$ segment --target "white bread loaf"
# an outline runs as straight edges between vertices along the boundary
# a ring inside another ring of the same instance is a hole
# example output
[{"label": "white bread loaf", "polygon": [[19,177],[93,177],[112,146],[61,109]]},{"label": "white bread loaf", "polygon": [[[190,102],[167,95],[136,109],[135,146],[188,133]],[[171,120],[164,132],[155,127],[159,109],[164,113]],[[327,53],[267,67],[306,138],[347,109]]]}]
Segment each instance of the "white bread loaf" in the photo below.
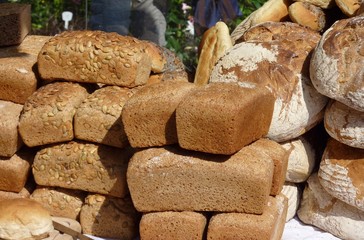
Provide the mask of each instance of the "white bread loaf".
[{"label": "white bread loaf", "polygon": [[360,111],[364,111],[364,86],[363,82],[364,76],[362,67],[364,62],[363,52],[364,48],[362,47],[364,39],[364,16],[343,19],[336,22],[329,29],[325,31],[314,51],[310,63],[310,74],[312,82],[315,87],[320,93],[345,104],[350,107]]},{"label": "white bread loaf", "polygon": [[335,0],[336,5],[340,8],[340,9],[346,16],[351,17],[355,16],[357,11],[360,7],[360,5],[362,1],[360,0]]},{"label": "white bread loaf", "polygon": [[325,189],[321,186],[316,173],[313,173],[307,181],[308,184],[304,191],[300,207],[297,213],[299,218],[303,223],[315,226],[340,238],[341,239],[349,239],[353,240],[360,239],[364,239],[364,233],[362,230],[364,227],[364,212],[339,200],[335,198],[325,191]]},{"label": "white bread loaf", "polygon": [[283,186],[281,193],[283,195],[288,199],[288,207],[287,211],[286,222],[287,222],[295,217],[300,204],[302,193],[301,187],[294,183],[286,182]]},{"label": "white bread loaf", "polygon": [[316,31],[322,31],[326,26],[326,18],[325,13],[321,7],[319,7],[307,2],[294,2],[288,7],[290,19],[294,22],[310,28]]},{"label": "white bread loaf", "polygon": [[332,196],[342,201],[363,211],[364,211],[364,181],[363,177],[364,167],[364,149],[353,148],[339,142],[331,138],[328,142],[324,153],[322,159],[318,173],[319,180],[323,188]]},{"label": "white bread loaf", "polygon": [[352,147],[364,149],[364,112],[353,109],[337,101],[333,101],[326,107],[324,120],[325,128],[329,135],[333,138],[342,143]]}]

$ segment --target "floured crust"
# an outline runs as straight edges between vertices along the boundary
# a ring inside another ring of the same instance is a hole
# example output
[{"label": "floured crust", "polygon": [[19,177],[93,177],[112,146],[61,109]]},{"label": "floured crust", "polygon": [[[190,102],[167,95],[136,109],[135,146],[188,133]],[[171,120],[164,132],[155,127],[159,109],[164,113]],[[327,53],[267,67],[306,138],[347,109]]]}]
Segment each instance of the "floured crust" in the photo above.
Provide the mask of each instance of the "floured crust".
[{"label": "floured crust", "polygon": [[341,102],[359,111],[364,111],[364,70],[363,66],[364,62],[364,15],[352,18],[340,20],[333,24],[331,28],[325,31],[314,52],[310,64],[310,74],[312,82],[317,90],[322,94]]}]

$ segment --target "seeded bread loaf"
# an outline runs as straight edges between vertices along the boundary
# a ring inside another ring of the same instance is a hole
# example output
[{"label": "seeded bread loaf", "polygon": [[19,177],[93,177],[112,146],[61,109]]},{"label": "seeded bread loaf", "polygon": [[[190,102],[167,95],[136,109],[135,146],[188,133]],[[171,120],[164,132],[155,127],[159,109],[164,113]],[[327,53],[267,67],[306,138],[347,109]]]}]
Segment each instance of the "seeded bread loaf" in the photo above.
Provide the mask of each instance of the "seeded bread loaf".
[{"label": "seeded bread loaf", "polygon": [[277,195],[276,197],[270,197],[268,202],[264,209],[263,214],[259,215],[254,214],[234,213],[222,213],[213,215],[209,223],[207,234],[207,239],[212,240],[221,240],[230,239],[241,240],[245,239],[254,240],[280,240],[283,234],[287,210],[287,200],[285,196],[281,195]]},{"label": "seeded bread loaf", "polygon": [[143,239],[171,239],[175,240],[196,239],[203,239],[205,228],[207,225],[207,218],[203,214],[195,212],[189,212],[185,211],[181,212],[176,212],[169,211],[165,212],[159,212],[149,213],[143,214],[139,224],[140,238]]},{"label": "seeded bread loaf", "polygon": [[230,83],[211,83],[200,87],[194,91],[177,106],[176,115],[178,142],[181,147],[190,150],[199,151],[207,153],[230,155],[238,151],[245,146],[266,135],[272,119],[273,107],[275,99],[268,88],[251,86],[247,86]]},{"label": "seeded bread loaf", "polygon": [[128,36],[123,36],[116,33],[110,33],[99,31],[67,31],[55,36],[44,45],[38,57],[38,69],[41,77],[47,81],[62,79],[69,81],[99,83],[129,87],[133,87],[146,84],[152,69],[152,60],[147,52],[148,44],[135,38]]},{"label": "seeded bread loaf", "polygon": [[73,120],[76,109],[89,94],[87,88],[77,83],[65,82],[55,82],[43,86],[28,98],[24,106],[23,111],[20,117],[19,126],[19,132],[25,144],[30,147],[39,146],[54,143],[65,142],[74,139]]},{"label": "seeded bread loaf", "polygon": [[32,193],[30,197],[31,199],[35,200],[40,203],[49,211],[52,216],[61,217],[77,220],[79,219],[79,215],[86,196],[86,192],[75,190],[62,188],[44,187],[38,186]]},{"label": "seeded bread loaf", "polygon": [[44,44],[51,37],[45,36],[27,35],[20,45],[8,47],[0,48],[0,99],[20,104],[24,104],[28,97],[38,88],[39,80],[36,66],[38,54]]},{"label": "seeded bread loaf", "polygon": [[178,105],[184,99],[195,89],[195,85],[189,82],[177,81],[167,81],[153,84],[144,87],[134,94],[124,105],[121,116],[125,131],[131,146],[137,148],[168,145],[178,143],[177,134],[175,113]]},{"label": "seeded bread loaf", "polygon": [[206,154],[181,149],[175,146],[160,148],[150,148],[137,152],[130,160],[127,172],[127,181],[133,203],[137,210],[141,212],[168,211],[196,211],[243,212],[261,214],[267,202],[271,190],[274,166],[272,159],[248,146],[232,156]]},{"label": "seeded bread loaf", "polygon": [[89,143],[81,143],[72,141],[67,143],[49,146],[38,151],[35,157],[32,169],[35,181],[38,185],[45,186],[51,186],[99,193],[119,197],[125,196],[128,192],[126,181],[126,170],[128,162],[132,154],[131,149],[122,149]]},{"label": "seeded bread loaf", "polygon": [[18,133],[18,129],[19,121],[20,114],[23,108],[23,105],[12,103],[14,102],[4,101],[0,100],[0,133],[1,131],[0,138],[0,156],[7,157],[11,157],[20,149],[23,144],[22,140]]},{"label": "seeded bread loaf", "polygon": [[74,118],[74,128],[75,138],[82,140],[93,142],[115,147],[124,148],[129,144],[121,118],[121,113],[126,101],[136,92],[135,88],[131,89],[114,86],[106,86],[95,91],[86,98],[77,109]]},{"label": "seeded bread loaf", "polygon": [[304,2],[294,2],[294,3],[290,5],[288,9],[290,18],[293,22],[306,26],[316,31],[321,31],[325,28],[326,24],[326,20],[325,13],[322,8],[321,8],[310,3]]},{"label": "seeded bread loaf", "polygon": [[81,210],[80,221],[82,227],[83,233],[104,238],[121,239],[135,239],[138,231],[138,214],[135,210],[130,198],[115,198],[97,194],[89,194],[86,198]]},{"label": "seeded bread loaf", "polygon": [[14,192],[19,193],[24,187],[28,179],[29,174],[30,176],[31,166],[35,154],[33,150],[28,148],[24,147],[14,154],[12,157],[8,158],[0,157],[0,190]]},{"label": "seeded bread loaf", "polygon": [[1,3],[0,6],[0,33],[1,31],[0,46],[17,45],[21,43],[26,36],[27,36],[31,29],[31,4],[9,3]]}]

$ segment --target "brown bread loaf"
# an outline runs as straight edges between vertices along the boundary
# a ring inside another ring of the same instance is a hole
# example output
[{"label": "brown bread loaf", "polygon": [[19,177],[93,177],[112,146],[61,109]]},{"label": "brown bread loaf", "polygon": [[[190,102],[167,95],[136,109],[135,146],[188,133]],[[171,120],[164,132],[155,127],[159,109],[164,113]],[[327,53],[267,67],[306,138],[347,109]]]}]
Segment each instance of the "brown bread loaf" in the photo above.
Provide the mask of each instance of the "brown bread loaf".
[{"label": "brown bread loaf", "polygon": [[322,8],[321,8],[310,3],[304,2],[295,2],[290,5],[288,9],[290,18],[292,21],[301,25],[306,26],[316,31],[321,31],[325,28],[326,24],[326,18],[325,13]]},{"label": "brown bread loaf", "polygon": [[0,201],[3,200],[9,199],[24,198],[29,198],[31,193],[28,189],[24,187],[20,192],[1,191],[0,192]]},{"label": "brown bread loaf", "polygon": [[224,240],[226,239],[243,240],[247,239],[252,240],[280,240],[283,233],[287,210],[287,198],[282,195],[278,195],[275,197],[270,197],[268,202],[264,209],[264,211],[262,215],[239,213],[222,213],[214,215],[210,220],[208,227],[207,239],[212,240]]},{"label": "brown bread loaf", "polygon": [[81,209],[80,220],[83,233],[104,238],[121,239],[135,239],[138,231],[138,214],[135,210],[130,198],[117,198],[105,196],[97,194],[89,194],[85,200],[85,202]]},{"label": "brown bread loaf", "polygon": [[277,22],[284,21],[288,19],[288,7],[291,3],[291,1],[289,0],[267,0],[261,7],[257,9],[252,17],[251,24],[251,26],[253,26],[261,23],[270,21]]},{"label": "brown bread loaf", "polygon": [[351,17],[355,16],[357,11],[360,7],[362,1],[360,0],[335,0],[336,5],[340,8],[340,9],[346,16]]},{"label": "brown bread loaf", "polygon": [[74,131],[76,139],[83,140],[115,147],[124,148],[129,144],[121,118],[121,113],[126,101],[136,92],[135,88],[131,89],[114,86],[105,86],[95,91],[86,98],[77,109],[74,118]]},{"label": "brown bread loaf", "polygon": [[1,31],[0,46],[19,45],[31,30],[31,4],[9,3],[1,3],[0,6],[0,33]]},{"label": "brown bread loaf", "polygon": [[5,157],[10,157],[14,155],[23,145],[23,141],[19,135],[18,130],[19,120],[20,114],[23,108],[23,105],[12,103],[14,102],[4,101],[0,100],[0,133],[1,131],[0,138],[0,156]]},{"label": "brown bread loaf", "polygon": [[73,120],[76,109],[89,94],[87,88],[77,83],[63,82],[56,82],[45,85],[40,88],[33,94],[29,97],[24,105],[23,111],[20,117],[19,126],[19,132],[25,144],[30,147],[39,146],[54,143],[65,142],[74,139]]},{"label": "brown bread loaf", "polygon": [[140,238],[145,240],[150,239],[159,240],[166,239],[180,240],[191,239],[202,240],[204,236],[205,228],[207,225],[207,218],[203,214],[195,212],[189,212],[185,211],[181,212],[176,212],[168,211],[166,212],[161,212],[147,213],[142,216],[139,226]]},{"label": "brown bread loaf", "polygon": [[271,190],[274,166],[272,159],[248,146],[232,156],[205,154],[181,149],[176,146],[161,148],[150,148],[137,152],[130,160],[127,172],[127,181],[133,203],[137,210],[141,212],[168,211],[196,211],[243,212],[261,214],[266,203]]},{"label": "brown bread loaf", "polygon": [[208,153],[229,155],[235,153],[245,146],[267,134],[271,121],[275,99],[268,88],[251,87],[247,86],[230,83],[209,83],[197,89],[193,92],[179,104],[176,110],[176,115],[178,142],[182,148]]},{"label": "brown bread loaf", "polygon": [[28,35],[20,45],[8,47],[0,48],[0,99],[20,104],[24,104],[27,99],[38,87],[38,78],[36,69],[37,57],[39,52],[44,44],[51,37],[45,36]]},{"label": "brown bread loaf", "polygon": [[132,154],[131,149],[122,149],[89,143],[70,142],[46,147],[37,152],[33,165],[33,174],[37,184],[43,186],[51,186],[92,192],[109,195],[117,197],[124,197],[128,192],[126,181],[126,170],[128,162]]},{"label": "brown bread loaf", "polygon": [[146,86],[141,89],[132,96],[124,105],[121,116],[125,131],[131,146],[137,148],[168,145],[177,143],[176,114],[176,109],[180,102],[194,90],[195,86],[194,84],[188,82],[176,81],[167,81]]},{"label": "brown bread loaf", "polygon": [[149,46],[145,42],[129,36],[123,36],[116,33],[110,33],[99,31],[67,31],[55,36],[44,45],[38,57],[38,69],[41,77],[47,81],[62,79],[69,81],[99,83],[110,85],[133,87],[146,84],[151,72],[152,64],[151,57],[147,54],[146,49]]}]

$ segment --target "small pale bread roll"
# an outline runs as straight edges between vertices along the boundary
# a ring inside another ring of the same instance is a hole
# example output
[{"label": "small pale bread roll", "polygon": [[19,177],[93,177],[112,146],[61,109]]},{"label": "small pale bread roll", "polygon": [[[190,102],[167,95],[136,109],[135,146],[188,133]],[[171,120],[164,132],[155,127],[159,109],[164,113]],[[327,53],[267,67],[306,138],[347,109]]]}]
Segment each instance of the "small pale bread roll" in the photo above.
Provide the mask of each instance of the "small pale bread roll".
[{"label": "small pale bread roll", "polygon": [[252,26],[253,26],[260,23],[271,21],[278,22],[286,20],[288,17],[288,7],[291,3],[291,1],[289,0],[269,0],[263,4],[260,8],[258,8],[256,12],[252,18]]},{"label": "small pale bread roll", "polygon": [[361,0],[335,0],[336,5],[337,5],[344,14],[350,17],[356,15],[356,11],[360,8],[361,2]]},{"label": "small pale bread roll", "polygon": [[322,31],[324,28],[326,24],[326,20],[324,11],[319,7],[309,3],[305,2],[296,2],[292,4],[288,7],[290,19],[292,20],[292,21],[301,25],[306,26],[316,31]]}]

